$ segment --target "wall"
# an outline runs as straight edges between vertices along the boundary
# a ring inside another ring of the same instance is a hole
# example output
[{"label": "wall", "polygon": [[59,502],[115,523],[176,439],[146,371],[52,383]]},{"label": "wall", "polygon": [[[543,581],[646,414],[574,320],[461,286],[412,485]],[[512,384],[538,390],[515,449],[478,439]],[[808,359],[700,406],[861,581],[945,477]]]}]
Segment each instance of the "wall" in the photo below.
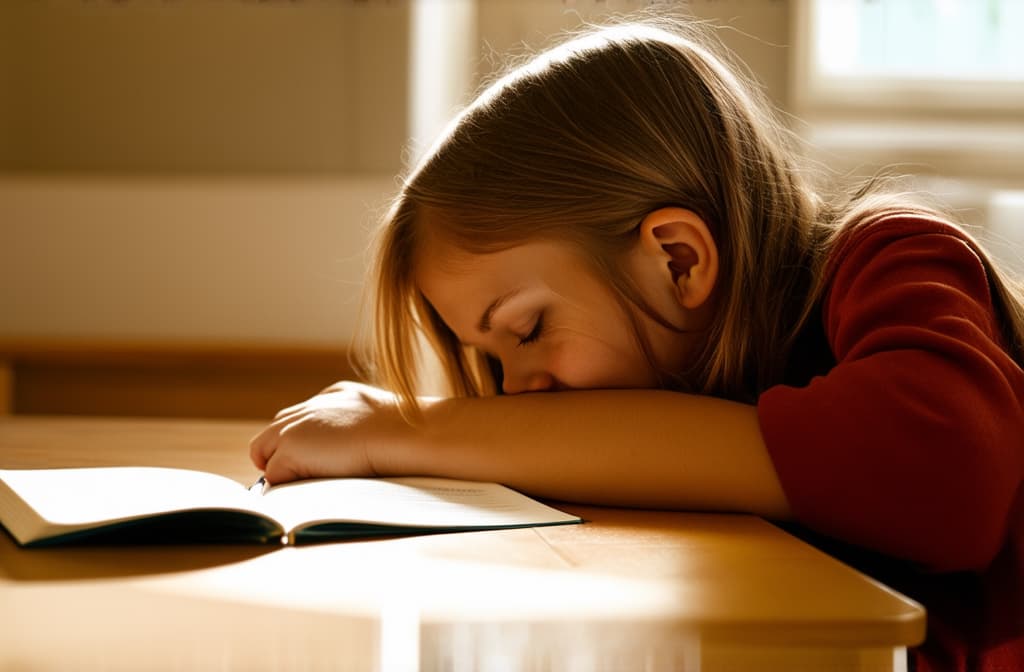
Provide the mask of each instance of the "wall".
[{"label": "wall", "polygon": [[[0,338],[346,344],[355,330],[369,228],[393,191],[407,151],[411,4],[406,0],[11,0],[0,3],[0,184]],[[471,82],[487,76],[502,60],[494,52],[514,51],[524,42],[539,48],[551,33],[614,13],[648,7],[647,0],[484,0],[475,6],[476,30],[463,33],[470,53],[481,55]],[[704,17],[719,16],[734,29],[722,31],[723,39],[749,59],[773,96],[785,99],[785,50],[771,45],[785,42],[788,3],[769,0],[719,0],[675,3]]]},{"label": "wall", "polygon": [[4,157],[12,156],[13,125],[13,119],[15,104],[13,93],[13,75],[15,54],[13,43],[13,22],[0,18],[0,162],[5,161]]},{"label": "wall", "polygon": [[16,121],[2,137],[9,150],[0,154],[0,172],[183,173],[187,174],[397,172],[405,132],[408,5],[401,2],[356,3],[343,0],[297,2],[228,0],[8,0],[0,4],[0,23],[9,34],[0,54],[3,70],[14,73],[8,104],[17,112]]},{"label": "wall", "polygon": [[303,343],[347,345],[355,329],[369,230],[394,189],[407,137],[408,2],[196,0],[6,0],[0,4],[0,339],[93,339],[117,341]]},{"label": "wall", "polygon": [[[8,124],[0,124],[0,172],[144,174],[277,174],[397,173],[401,168],[407,133],[410,0],[8,0],[0,4],[0,91]],[[506,51],[545,44],[552,33],[618,12],[629,12],[653,6],[649,0],[483,0],[478,3],[479,75],[489,75]],[[725,26],[720,35],[751,67],[773,97],[781,102],[787,99],[786,50],[789,4],[781,0],[696,0],[653,4],[690,12]]]},{"label": "wall", "polygon": [[369,230],[394,184],[390,177],[300,178],[238,177],[231,178],[57,177],[27,177],[0,179],[0,337],[133,341],[347,344],[355,331]]},{"label": "wall", "polygon": [[783,105],[788,99],[788,51],[790,20],[790,3],[785,0],[697,0],[659,3],[646,0],[578,0],[574,2],[561,2],[557,0],[485,0],[479,4],[479,23],[482,46],[481,73],[485,78],[502,66],[502,54],[535,50],[549,44],[553,35],[578,27],[582,21],[598,22],[618,14],[650,11],[654,15],[661,13],[695,16],[717,27],[715,32],[725,45],[746,65],[776,103]]}]

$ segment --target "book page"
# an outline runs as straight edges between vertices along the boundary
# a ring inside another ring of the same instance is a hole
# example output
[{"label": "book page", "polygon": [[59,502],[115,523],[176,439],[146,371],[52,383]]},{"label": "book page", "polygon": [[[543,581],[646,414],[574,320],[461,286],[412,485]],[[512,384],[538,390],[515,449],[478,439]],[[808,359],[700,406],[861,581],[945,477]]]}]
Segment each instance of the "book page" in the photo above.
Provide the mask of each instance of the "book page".
[{"label": "book page", "polygon": [[225,477],[204,472],[170,468],[140,467],[99,467],[0,471],[0,478],[45,521],[51,525],[78,526],[107,521],[113,521],[165,512],[201,508],[218,508],[247,509],[252,501],[242,485]]},{"label": "book page", "polygon": [[578,521],[577,517],[563,513],[499,484],[469,482],[438,478],[407,477],[382,479],[328,479],[310,480],[270,487],[263,493],[260,507],[284,524],[287,531],[304,525],[331,522],[353,522],[414,527],[497,527]]}]

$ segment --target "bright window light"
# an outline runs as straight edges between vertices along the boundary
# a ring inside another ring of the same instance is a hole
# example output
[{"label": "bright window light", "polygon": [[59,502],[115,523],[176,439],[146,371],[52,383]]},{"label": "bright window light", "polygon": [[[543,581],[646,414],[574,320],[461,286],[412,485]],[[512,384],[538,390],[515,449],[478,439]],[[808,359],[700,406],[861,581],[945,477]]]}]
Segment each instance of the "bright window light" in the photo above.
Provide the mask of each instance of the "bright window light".
[{"label": "bright window light", "polygon": [[814,5],[814,59],[820,74],[827,77],[957,80],[1024,83],[1024,0],[815,0]]}]

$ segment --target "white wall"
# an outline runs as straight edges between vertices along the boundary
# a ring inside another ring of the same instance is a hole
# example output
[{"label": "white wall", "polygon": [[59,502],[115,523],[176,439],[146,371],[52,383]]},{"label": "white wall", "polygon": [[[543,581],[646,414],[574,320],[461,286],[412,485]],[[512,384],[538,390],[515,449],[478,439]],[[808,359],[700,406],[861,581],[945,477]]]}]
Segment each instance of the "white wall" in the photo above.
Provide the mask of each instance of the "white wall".
[{"label": "white wall", "polygon": [[250,178],[14,178],[0,179],[0,337],[139,339],[150,341],[316,343],[347,345],[356,321],[369,232],[395,184],[391,177],[318,179]]},{"label": "white wall", "polygon": [[369,227],[394,188],[407,136],[409,2],[402,0],[376,2],[205,0],[1,0],[0,5],[0,337],[212,342],[347,343],[354,329]]}]

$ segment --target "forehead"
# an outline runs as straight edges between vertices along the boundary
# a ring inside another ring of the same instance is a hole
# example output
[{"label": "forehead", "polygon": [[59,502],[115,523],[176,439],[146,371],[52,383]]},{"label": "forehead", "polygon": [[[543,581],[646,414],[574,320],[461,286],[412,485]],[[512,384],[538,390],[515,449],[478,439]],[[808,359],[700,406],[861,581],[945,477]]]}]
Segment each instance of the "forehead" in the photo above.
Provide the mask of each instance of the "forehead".
[{"label": "forehead", "polygon": [[469,301],[479,295],[508,291],[510,285],[516,285],[543,280],[553,265],[557,265],[558,251],[553,243],[528,243],[493,252],[479,253],[466,250],[454,244],[434,238],[425,242],[419,249],[413,277],[418,288],[436,308],[441,309],[441,304],[448,303],[448,299]]},{"label": "forehead", "polygon": [[568,244],[552,241],[542,241],[526,243],[495,252],[479,253],[468,251],[449,242],[435,238],[424,241],[419,251],[413,277],[417,287],[450,327],[458,331],[467,330],[473,326],[490,303],[501,297],[514,293],[540,289],[564,291],[566,286],[579,281],[580,260]]},{"label": "forehead", "polygon": [[456,277],[477,273],[481,260],[490,255],[472,252],[449,239],[428,231],[419,233],[413,261],[414,265],[414,277],[420,287],[423,283],[422,279],[431,279],[437,274]]},{"label": "forehead", "polygon": [[508,292],[507,287],[517,287],[522,284],[524,278],[516,278],[505,260],[516,248],[488,254],[475,254],[449,243],[433,239],[419,249],[413,277],[417,288],[446,324],[463,340],[473,334],[483,312],[491,302]]}]

